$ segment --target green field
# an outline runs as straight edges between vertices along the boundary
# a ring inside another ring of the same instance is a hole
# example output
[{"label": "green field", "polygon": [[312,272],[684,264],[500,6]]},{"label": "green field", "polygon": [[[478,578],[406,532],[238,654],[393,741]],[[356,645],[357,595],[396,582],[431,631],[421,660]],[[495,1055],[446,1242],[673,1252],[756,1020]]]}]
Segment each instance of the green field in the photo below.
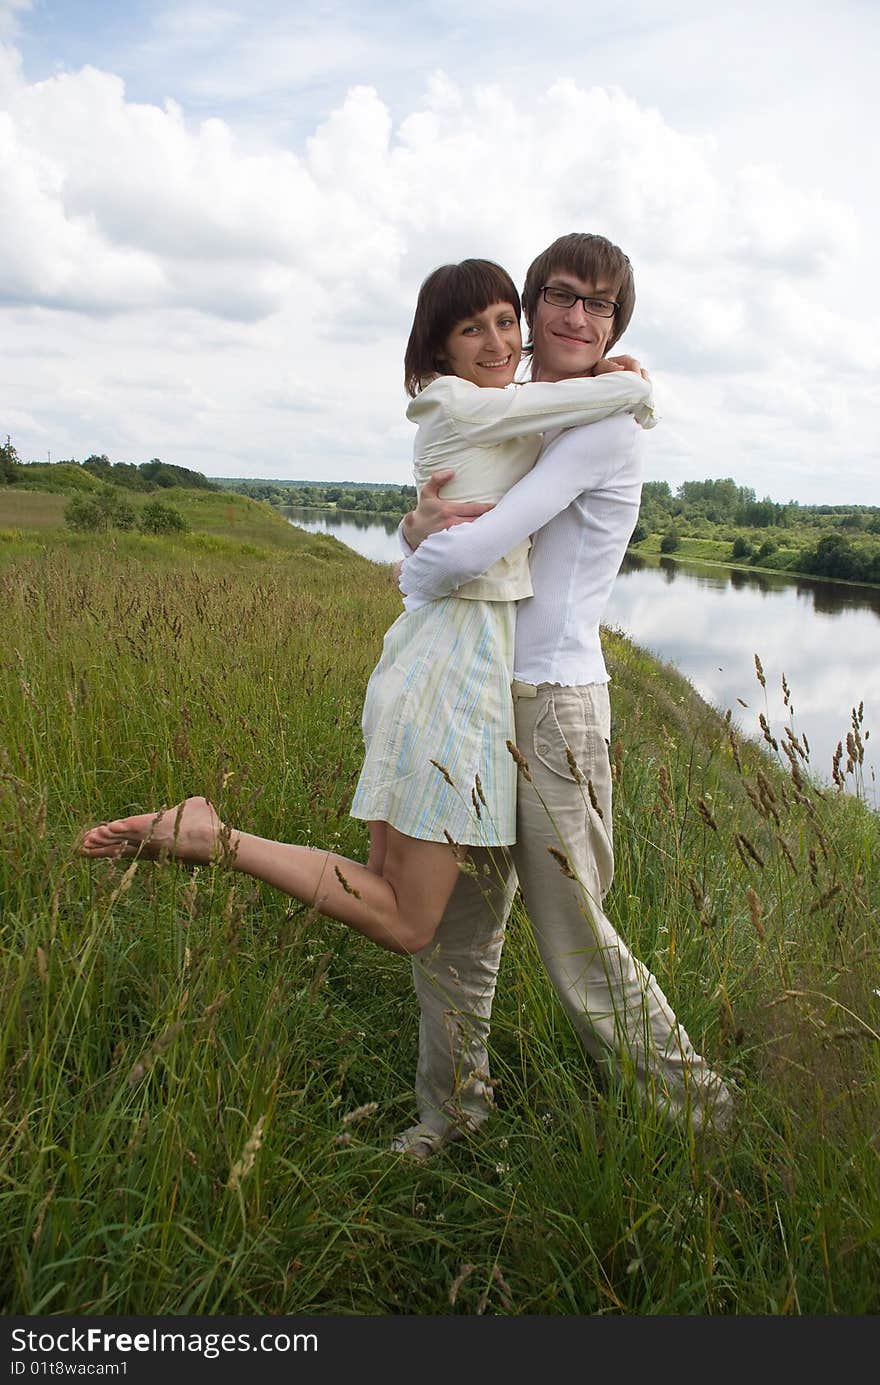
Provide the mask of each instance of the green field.
[{"label": "green field", "polygon": [[[740,1089],[735,1128],[706,1142],[673,1131],[597,1080],[545,979],[521,904],[514,908],[496,1004],[492,1044],[498,1112],[481,1132],[422,1167],[386,1152],[390,1136],[411,1120],[417,1025],[407,962],[224,868],[83,861],[77,837],[92,822],[207,791],[226,820],[258,832],[362,855],[366,834],[346,813],[359,766],[362,691],[400,600],[387,571],[239,496],[174,492],[194,531],[176,538],[66,533],[56,497],[6,493],[0,513],[0,909],[0,1091],[0,1310],[28,1314],[869,1314],[880,1310],[880,1012],[878,822],[856,793],[811,787],[796,728],[769,727],[779,751],[739,739],[681,677],[615,635],[605,642],[614,677],[617,875],[608,910],[631,946],[650,964],[696,1043]],[[863,731],[856,720],[841,777],[855,791]]]}]

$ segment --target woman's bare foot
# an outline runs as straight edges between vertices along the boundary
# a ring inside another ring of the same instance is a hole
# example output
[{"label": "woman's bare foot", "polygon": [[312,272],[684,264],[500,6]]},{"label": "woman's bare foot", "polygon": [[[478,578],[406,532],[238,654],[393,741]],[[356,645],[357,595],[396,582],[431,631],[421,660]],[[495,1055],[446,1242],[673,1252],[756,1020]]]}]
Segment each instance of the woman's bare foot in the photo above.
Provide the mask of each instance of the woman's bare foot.
[{"label": "woman's bare foot", "polygon": [[158,812],[133,816],[94,827],[85,833],[81,846],[82,853],[90,858],[143,856],[152,859],[166,857],[192,864],[208,864],[224,857],[234,857],[233,836],[221,821],[209,801],[203,797],[191,797],[172,808]]}]

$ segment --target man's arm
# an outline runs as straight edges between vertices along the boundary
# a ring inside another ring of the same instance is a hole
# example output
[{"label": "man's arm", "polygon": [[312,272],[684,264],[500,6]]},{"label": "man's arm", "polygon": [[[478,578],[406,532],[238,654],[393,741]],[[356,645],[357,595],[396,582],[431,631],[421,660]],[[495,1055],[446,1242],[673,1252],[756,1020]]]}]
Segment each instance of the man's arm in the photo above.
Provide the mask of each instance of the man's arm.
[{"label": "man's arm", "polygon": [[399,584],[409,610],[445,595],[486,571],[493,563],[567,507],[580,494],[615,476],[633,457],[639,432],[631,416],[622,414],[562,433],[548,446],[533,469],[506,493],[491,511],[471,523],[461,524],[427,536],[414,553],[404,561]]},{"label": "man's arm", "polygon": [[425,481],[420,490],[417,508],[406,514],[398,531],[403,551],[407,554],[415,550],[428,535],[475,519],[493,508],[492,503],[468,502],[460,500],[444,501],[438,493],[455,475],[455,470],[446,470],[434,474]]}]

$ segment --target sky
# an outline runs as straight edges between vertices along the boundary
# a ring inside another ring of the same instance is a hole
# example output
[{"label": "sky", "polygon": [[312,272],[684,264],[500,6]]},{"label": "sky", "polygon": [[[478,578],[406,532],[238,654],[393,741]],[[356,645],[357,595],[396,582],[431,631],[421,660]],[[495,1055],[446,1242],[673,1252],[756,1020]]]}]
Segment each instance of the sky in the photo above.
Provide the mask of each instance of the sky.
[{"label": "sky", "polygon": [[647,478],[680,482],[726,476],[780,502],[880,505],[880,272],[876,150],[880,9],[875,0],[741,0],[736,9],[688,0],[601,5],[592,0],[403,3],[399,0],[249,0],[248,4],[150,0],[0,0],[0,432],[29,461],[107,454],[114,462],[160,459],[217,476],[410,483],[413,428],[405,419],[402,359],[419,284],[436,265],[475,255],[500,261],[520,284],[531,259],[557,236],[576,230],[602,232],[629,254],[638,294],[634,319],[618,348],[637,356],[651,372],[661,424],[646,437]]}]

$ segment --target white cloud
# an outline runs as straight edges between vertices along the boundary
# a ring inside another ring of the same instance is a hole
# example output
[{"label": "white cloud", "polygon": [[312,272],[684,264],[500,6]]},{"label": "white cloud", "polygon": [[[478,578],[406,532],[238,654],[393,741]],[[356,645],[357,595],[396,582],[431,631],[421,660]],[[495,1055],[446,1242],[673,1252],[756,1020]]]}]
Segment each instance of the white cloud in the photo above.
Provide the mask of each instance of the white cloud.
[{"label": "white cloud", "polygon": [[0,40],[15,33],[21,15],[32,7],[32,0],[0,0]]},{"label": "white cloud", "polygon": [[[180,103],[129,101],[121,77],[89,66],[28,85],[7,46],[5,112],[0,112],[0,168],[6,210],[0,226],[0,302],[15,319],[19,349],[15,402],[20,452],[42,455],[48,430],[57,454],[96,450],[139,458],[158,454],[218,474],[362,475],[366,479],[408,480],[410,429],[402,420],[401,360],[417,285],[436,264],[474,254],[496,258],[520,280],[533,254],[557,235],[573,229],[600,229],[626,248],[635,264],[640,302],[626,345],[642,353],[668,391],[652,454],[673,484],[689,475],[729,474],[763,492],[812,498],[836,441],[854,449],[854,473],[867,469],[868,375],[879,364],[873,324],[859,313],[851,266],[862,251],[854,209],[754,161],[731,171],[712,135],[684,133],[624,90],[559,80],[524,101],[498,83],[464,86],[435,72],[419,105],[396,120],[380,90],[358,84],[294,147],[241,134],[231,119],[190,120]],[[240,22],[233,10],[187,10],[176,21],[175,40],[191,42]],[[62,337],[71,353],[48,386],[41,365]],[[760,450],[770,436],[782,491]]]}]

